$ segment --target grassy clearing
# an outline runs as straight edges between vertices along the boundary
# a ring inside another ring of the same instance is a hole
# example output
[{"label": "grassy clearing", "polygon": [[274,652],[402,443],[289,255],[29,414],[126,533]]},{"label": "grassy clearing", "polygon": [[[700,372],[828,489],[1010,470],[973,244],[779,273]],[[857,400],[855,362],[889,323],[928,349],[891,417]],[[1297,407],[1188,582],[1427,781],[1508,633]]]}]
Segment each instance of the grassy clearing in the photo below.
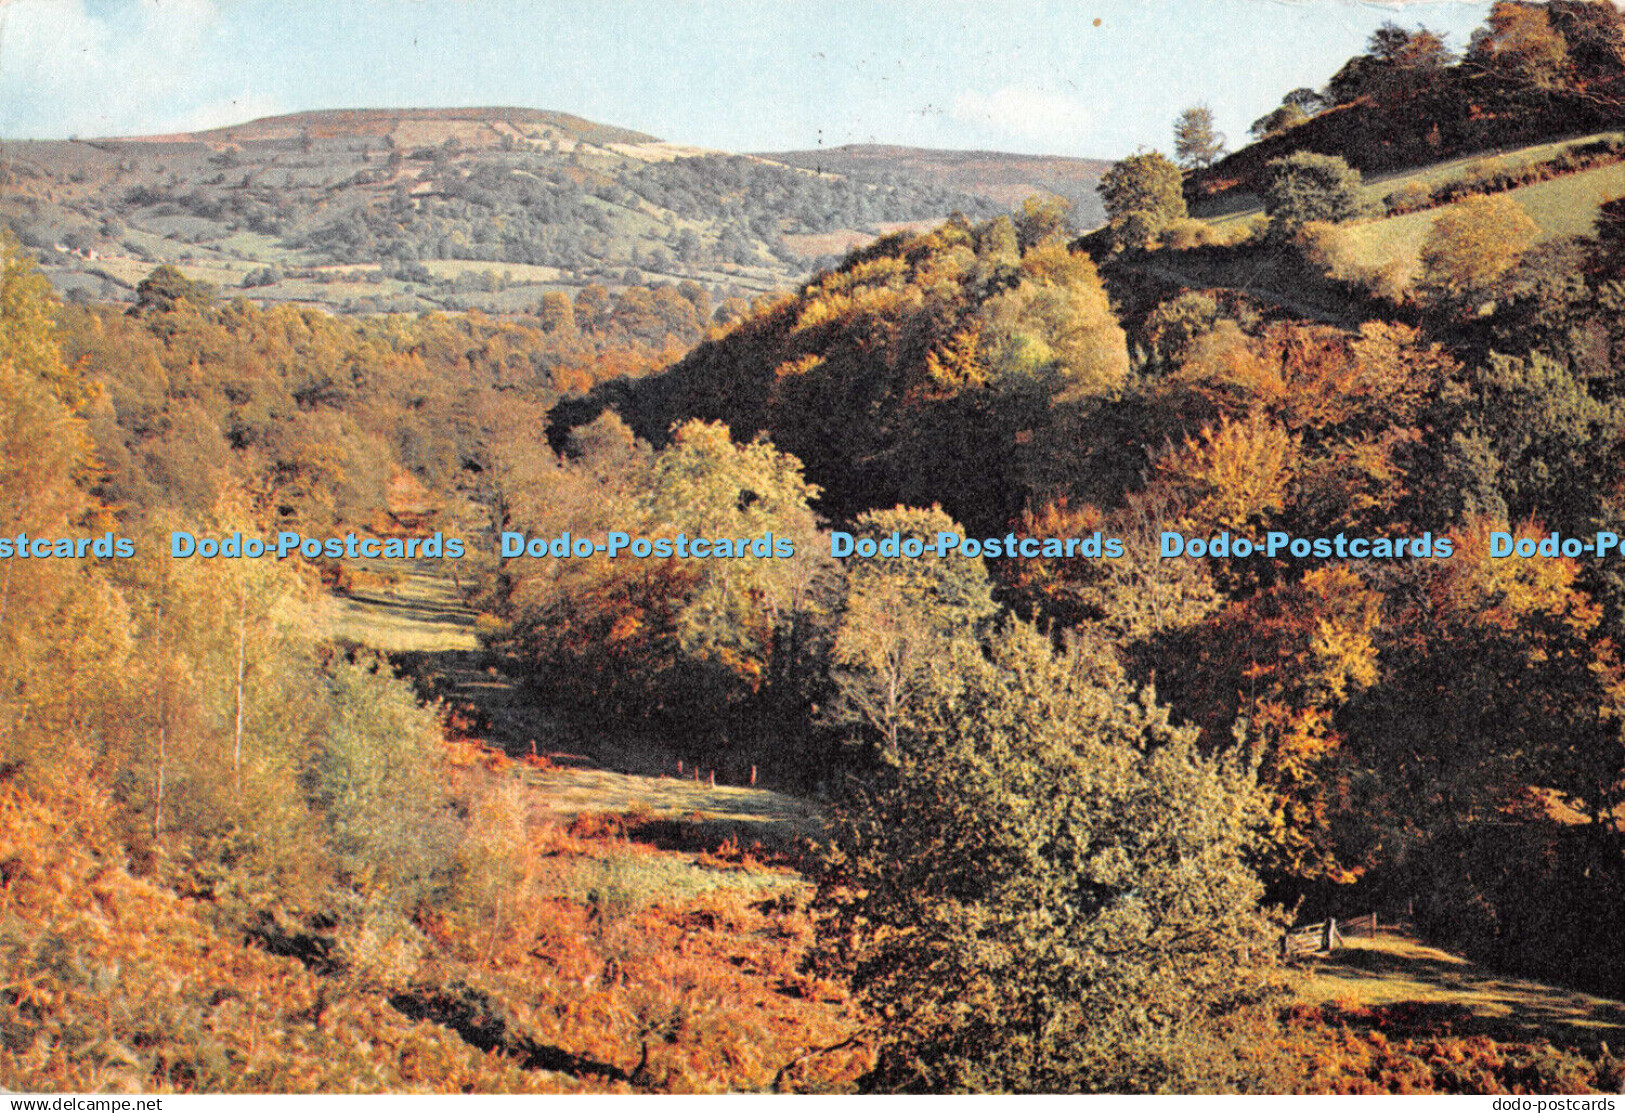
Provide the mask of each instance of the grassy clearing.
[{"label": "grassy clearing", "polygon": [[1598,141],[1621,138],[1621,132],[1603,132],[1502,151],[1482,152],[1416,169],[1368,178],[1365,183],[1366,200],[1377,205],[1391,192],[1412,186],[1431,190],[1445,184],[1474,177],[1488,165],[1514,171],[1553,159],[1568,148]]},{"label": "grassy clearing", "polygon": [[298,251],[284,247],[277,238],[259,233],[244,231],[238,231],[216,241],[212,246],[224,253],[262,264],[273,263],[284,265],[297,265],[302,256]]},{"label": "grassy clearing", "polygon": [[598,813],[639,816],[652,820],[675,819],[736,824],[746,828],[781,828],[794,833],[811,834],[817,825],[817,811],[803,801],[765,788],[710,784],[706,781],[622,773],[602,769],[560,768],[539,770],[526,767],[523,780],[543,793],[547,816],[561,821]]},{"label": "grassy clearing", "polygon": [[1465,1035],[1469,1028],[1499,1040],[1545,1039],[1559,1046],[1594,1048],[1604,1041],[1617,1048],[1625,1039],[1625,1004],[1531,980],[1497,974],[1470,961],[1428,945],[1402,932],[1379,931],[1375,938],[1348,938],[1346,948],[1315,958],[1293,977],[1294,990],[1307,1003],[1371,1008],[1411,1003],[1462,1010],[1472,1018],[1456,1027]]},{"label": "grassy clearing", "polygon": [[[1600,204],[1625,194],[1625,163],[1618,163],[1511,190],[1504,194],[1517,202],[1540,227],[1540,240],[1591,233]],[[1351,238],[1357,247],[1359,264],[1377,268],[1396,262],[1416,267],[1421,247],[1436,220],[1455,205],[1350,226]]]},{"label": "grassy clearing", "polygon": [[[228,297],[241,282],[248,269],[246,265],[233,261],[225,261],[208,254],[205,249],[199,248],[193,262],[181,264],[181,268],[189,277],[213,284],[225,290]],[[132,287],[145,278],[159,264],[127,256],[102,256],[96,262],[97,269]]]},{"label": "grassy clearing", "polygon": [[433,561],[380,561],[356,564],[357,578],[351,592],[335,599],[328,636],[389,653],[411,653],[479,650],[474,613],[467,607],[454,581]]},{"label": "grassy clearing", "polygon": [[805,801],[766,788],[734,783],[711,784],[711,771],[688,767],[680,777],[657,739],[583,738],[569,733],[485,659],[476,631],[476,617],[441,564],[433,561],[379,560],[354,564],[352,589],[334,600],[328,636],[390,654],[416,674],[422,688],[467,711],[464,731],[492,754],[537,755],[539,762],[500,762],[530,790],[530,818],[539,823],[566,824],[586,816],[630,816],[630,828],[652,824],[662,840],[688,846],[716,845],[732,838],[741,845],[783,845],[815,834],[821,821],[817,809]]},{"label": "grassy clearing", "polygon": [[805,897],[811,887],[796,873],[755,868],[722,868],[684,855],[668,852],[651,854],[607,848],[599,855],[587,855],[575,859],[552,877],[551,895],[591,907],[639,908],[657,905],[680,907],[707,895],[730,891],[748,900],[764,900],[782,896]]},{"label": "grassy clearing", "polygon": [[[1269,259],[1270,252],[1242,251],[1223,258],[1199,257],[1180,252],[1164,252],[1157,263],[1166,277],[1194,287],[1219,286],[1248,290],[1310,318],[1325,319],[1339,315],[1332,307],[1345,298],[1305,272],[1290,258]],[[1600,205],[1625,194],[1625,163],[1614,163],[1506,191],[1504,195],[1517,202],[1539,227],[1538,241],[1592,233]],[[1370,275],[1415,276],[1421,272],[1420,251],[1436,220],[1455,206],[1448,205],[1395,217],[1353,222],[1339,227],[1341,268]],[[1617,135],[1606,135],[1522,149],[1496,159],[1465,159],[1366,183],[1367,199],[1374,202],[1408,182],[1429,189],[1450,180],[1474,176],[1487,160],[1513,166],[1544,160],[1570,144]],[[1262,217],[1256,198],[1245,208],[1238,197],[1220,200],[1232,208],[1208,210],[1204,218],[1219,228]],[[1327,307],[1315,313],[1305,312],[1309,304]]]}]

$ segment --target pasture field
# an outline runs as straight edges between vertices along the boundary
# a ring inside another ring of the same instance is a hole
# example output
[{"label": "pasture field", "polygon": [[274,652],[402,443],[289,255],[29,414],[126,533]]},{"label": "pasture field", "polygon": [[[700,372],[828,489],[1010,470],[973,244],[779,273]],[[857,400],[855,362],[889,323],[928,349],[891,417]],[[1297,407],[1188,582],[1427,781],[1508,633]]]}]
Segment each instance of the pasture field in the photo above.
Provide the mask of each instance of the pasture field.
[{"label": "pasture field", "polygon": [[[1367,205],[1380,210],[1386,197],[1396,192],[1428,191],[1449,183],[1474,178],[1491,169],[1514,171],[1552,159],[1568,148],[1602,140],[1619,139],[1624,132],[1603,132],[1501,151],[1482,152],[1405,171],[1367,177],[1363,181],[1362,198]],[[1194,205],[1191,215],[1219,228],[1229,228],[1263,215],[1263,200],[1257,194],[1237,191]],[[1618,167],[1601,167],[1538,184],[1549,185]],[[1553,199],[1567,200],[1571,191],[1556,190]],[[1531,215],[1546,229],[1546,223],[1531,209]],[[1438,209],[1425,213],[1430,218],[1438,215]]]}]

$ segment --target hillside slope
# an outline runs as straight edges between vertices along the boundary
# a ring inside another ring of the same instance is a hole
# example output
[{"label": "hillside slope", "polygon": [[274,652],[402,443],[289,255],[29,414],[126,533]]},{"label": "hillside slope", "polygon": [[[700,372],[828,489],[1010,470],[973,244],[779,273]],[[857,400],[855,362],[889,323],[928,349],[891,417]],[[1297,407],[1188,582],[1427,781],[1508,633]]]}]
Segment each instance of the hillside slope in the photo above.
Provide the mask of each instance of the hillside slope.
[{"label": "hillside slope", "polygon": [[901,224],[939,221],[957,210],[977,219],[1005,211],[1013,186],[961,186],[941,174],[899,164],[883,172],[819,173],[762,158],[705,150],[560,113],[518,108],[332,110],[268,118],[194,134],[11,143],[0,149],[0,220],[33,249],[60,290],[95,299],[129,299],[136,284],[158,263],[175,264],[191,276],[262,301],[311,303],[357,311],[479,308],[492,313],[530,310],[549,289],[693,279],[719,296],[750,295],[797,282],[816,266]]},{"label": "hillside slope", "polygon": [[1106,214],[1096,189],[1101,176],[1112,164],[1107,160],[1013,154],[999,152],[942,150],[891,145],[855,144],[825,149],[767,153],[761,157],[804,168],[857,177],[888,175],[901,179],[930,180],[948,188],[988,197],[1013,210],[1030,195],[1054,193],[1075,202],[1075,220],[1084,229],[1103,222]]}]

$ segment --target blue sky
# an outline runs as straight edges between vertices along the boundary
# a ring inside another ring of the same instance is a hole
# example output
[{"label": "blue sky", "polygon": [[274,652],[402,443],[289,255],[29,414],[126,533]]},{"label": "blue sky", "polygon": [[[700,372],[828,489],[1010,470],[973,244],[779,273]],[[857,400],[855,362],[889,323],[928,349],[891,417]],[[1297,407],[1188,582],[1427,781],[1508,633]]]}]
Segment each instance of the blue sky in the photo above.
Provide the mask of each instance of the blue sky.
[{"label": "blue sky", "polygon": [[320,108],[509,105],[566,111],[677,141],[734,150],[771,150],[870,142],[1117,158],[1141,148],[1170,148],[1171,121],[1183,107],[1206,101],[1235,146],[1245,141],[1245,128],[1295,86],[1320,86],[1386,20],[1443,30],[1458,49],[1484,17],[1489,3],[1454,0],[1366,3],[1349,0],[839,0],[395,0],[0,0],[0,139],[146,134],[218,126],[266,115]]}]

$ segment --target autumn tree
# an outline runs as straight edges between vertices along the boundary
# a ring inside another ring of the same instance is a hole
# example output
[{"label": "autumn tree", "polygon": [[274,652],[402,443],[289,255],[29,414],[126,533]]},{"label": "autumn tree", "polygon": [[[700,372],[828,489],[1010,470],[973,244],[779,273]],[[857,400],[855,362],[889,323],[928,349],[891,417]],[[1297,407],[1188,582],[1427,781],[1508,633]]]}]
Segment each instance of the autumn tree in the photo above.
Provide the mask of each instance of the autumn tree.
[{"label": "autumn tree", "polygon": [[[120,749],[128,739],[125,700],[134,694],[123,673],[131,648],[125,604],[96,569],[94,560],[13,558],[0,561],[0,705],[10,726],[0,743],[0,759],[44,783],[81,776],[54,757],[64,737],[80,737],[92,748]],[[112,525],[81,487],[92,460],[83,421],[63,401],[81,394],[74,375],[64,366],[48,321],[54,304],[48,285],[8,240],[0,242],[0,467],[0,535],[14,539],[25,533],[31,540],[88,534],[92,528]],[[97,760],[87,753],[87,767]]]},{"label": "autumn tree", "polygon": [[1168,662],[1161,675],[1182,713],[1202,729],[1204,746],[1212,752],[1239,746],[1256,772],[1269,804],[1259,861],[1269,874],[1302,882],[1348,883],[1369,868],[1371,853],[1361,821],[1344,810],[1357,769],[1338,718],[1349,702],[1379,681],[1377,636],[1382,597],[1346,565],[1310,569],[1300,580],[1278,584],[1229,605],[1206,622],[1161,643]]},{"label": "autumn tree", "polygon": [[1562,84],[1569,64],[1567,47],[1563,38],[1553,27],[1545,5],[1504,0],[1498,0],[1492,7],[1485,26],[1473,32],[1465,60],[1473,68],[1516,87],[1542,91],[1550,90]]},{"label": "autumn tree", "polygon": [[61,357],[59,330],[54,319],[55,300],[49,282],[22,249],[12,232],[0,230],[0,361],[7,361],[17,372],[48,386],[59,402],[71,410],[80,410],[98,391]]},{"label": "autumn tree", "polygon": [[[986,571],[980,559],[941,555],[908,558],[900,553],[855,561],[847,569],[846,599],[830,655],[848,718],[874,730],[883,760],[895,761],[902,752],[904,732],[918,722],[922,700],[940,684],[945,675],[970,666],[980,635],[995,613]],[[892,510],[865,512],[853,525],[853,536],[881,543],[896,534],[903,538],[932,538],[945,531],[963,535],[963,528],[938,509],[926,510],[898,507]]]},{"label": "autumn tree", "polygon": [[[1483,945],[1502,931],[1496,921],[1513,918],[1528,895],[1487,889],[1480,850],[1499,841],[1499,828],[1550,821],[1541,797],[1549,792],[1589,820],[1588,840],[1610,847],[1594,884],[1618,886],[1619,827],[1612,815],[1625,784],[1625,753],[1617,714],[1620,674],[1610,643],[1600,636],[1601,609],[1577,585],[1581,566],[1570,559],[1496,559],[1488,541],[1493,529],[1534,544],[1550,533],[1532,522],[1509,528],[1505,523],[1478,519],[1457,532],[1457,554],[1448,562],[1418,562],[1396,571],[1400,583],[1388,593],[1378,643],[1384,682],[1355,701],[1343,719],[1352,745],[1375,775],[1371,811],[1373,837],[1385,845],[1388,870],[1409,880],[1420,913],[1439,929]],[[1545,868],[1534,860],[1514,864],[1532,880]]]},{"label": "autumn tree", "polygon": [[1154,491],[1149,495],[1132,495],[1125,506],[1109,514],[1087,504],[1075,506],[1063,499],[1023,513],[1019,533],[1026,536],[1091,538],[1096,531],[1123,540],[1124,555],[1103,561],[1083,554],[999,562],[1000,600],[1041,627],[1086,628],[1110,641],[1125,662],[1155,651],[1152,644],[1172,631],[1199,622],[1221,604],[1205,562],[1161,559],[1159,552],[1162,531],[1176,528],[1180,511],[1163,492]]},{"label": "autumn tree", "polygon": [[567,336],[575,334],[577,330],[574,306],[567,295],[559,291],[550,291],[542,296],[537,306],[536,315],[543,330],[550,333],[559,333]]},{"label": "autumn tree", "polygon": [[[677,427],[665,448],[650,456],[618,419],[606,416],[576,431],[573,460],[509,473],[508,530],[530,537],[603,540],[610,529],[671,544],[667,555],[595,555],[543,563],[528,557],[507,561],[501,575],[506,585],[499,604],[510,620],[497,642],[518,657],[538,685],[575,710],[662,723],[694,750],[754,746],[759,725],[810,697],[811,665],[822,648],[821,613],[826,604],[826,566],[818,555],[816,523],[807,504],[818,490],[804,480],[798,461],[762,440],[736,446],[723,425],[693,421]],[[727,545],[728,557],[678,556],[679,536],[685,544]],[[781,556],[783,545],[793,548],[795,559]]]},{"label": "autumn tree", "polygon": [[1376,528],[1390,521],[1414,494],[1404,481],[1423,456],[1415,424],[1456,367],[1444,352],[1411,328],[1368,322],[1357,336],[1317,326],[1273,325],[1254,338],[1223,320],[1188,346],[1182,365],[1143,384],[1147,436],[1162,443],[1153,484],[1190,529],[1290,528],[1331,536],[1341,529]]},{"label": "autumn tree", "polygon": [[750,553],[750,559],[713,561],[688,599],[679,621],[678,647],[692,660],[718,665],[753,687],[767,679],[774,660],[775,650],[797,644],[796,624],[806,618],[814,603],[811,576],[818,567],[816,522],[808,504],[819,491],[804,479],[800,462],[762,439],[736,446],[724,425],[689,421],[675,430],[670,444],[654,458],[647,491],[640,500],[643,519],[652,531],[716,539],[767,539],[792,546],[799,559],[781,559],[774,552]]},{"label": "autumn tree", "polygon": [[1129,371],[1126,341],[1093,261],[1054,237],[1021,251],[1015,222],[1005,220],[975,228],[952,222],[928,234],[894,234],[850,255],[839,269],[818,275],[796,294],[765,300],[730,332],[698,347],[661,376],[606,385],[580,406],[561,405],[553,416],[566,429],[613,405],[639,435],[657,445],[688,417],[724,421],[741,435],[768,433],[778,447],[803,461],[809,477],[823,489],[822,509],[832,517],[849,519],[878,506],[942,504],[947,512],[973,530],[1001,528],[1020,512],[1031,491],[1074,473],[1078,422],[1124,381]]},{"label": "autumn tree", "polygon": [[[89,397],[91,416],[99,416],[108,398],[79,384],[44,325],[58,308],[27,265],[7,255],[0,309],[0,524],[6,537],[78,537],[106,545],[110,533],[133,541],[136,560],[95,551],[73,559],[0,561],[0,700],[9,724],[0,753],[34,792],[92,797],[111,807],[104,834],[140,858],[154,855],[194,888],[209,892],[229,916],[249,901],[265,911],[319,901],[340,870],[352,897],[400,887],[405,861],[425,847],[426,813],[438,808],[428,786],[437,755],[438,721],[388,671],[343,680],[325,674],[317,649],[324,623],[314,608],[311,583],[288,562],[169,558],[171,533],[255,536],[265,529],[246,493],[225,482],[234,497],[190,518],[163,504],[127,505],[116,515],[93,496],[86,422],[64,400]],[[390,786],[373,796],[321,789],[312,744],[369,747]],[[116,329],[145,329],[143,321],[109,316]],[[419,870],[420,879],[447,866],[443,861]]]}]

